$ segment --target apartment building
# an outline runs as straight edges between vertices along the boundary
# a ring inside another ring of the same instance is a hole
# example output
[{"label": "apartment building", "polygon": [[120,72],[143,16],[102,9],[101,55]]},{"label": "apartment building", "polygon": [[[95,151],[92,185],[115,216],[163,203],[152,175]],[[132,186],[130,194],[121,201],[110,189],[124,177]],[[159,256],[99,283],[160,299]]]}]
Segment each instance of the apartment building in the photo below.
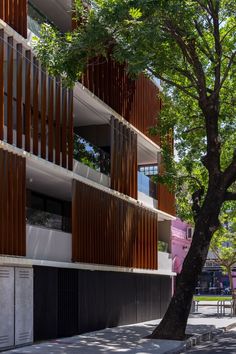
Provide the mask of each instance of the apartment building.
[{"label": "apartment building", "polygon": [[[34,55],[31,44],[32,37],[39,34],[40,24],[45,21],[52,22],[61,32],[71,30],[71,4],[70,0],[3,0],[0,4],[0,244],[0,350],[41,340],[72,335],[98,329],[159,318],[163,315],[170,299],[173,273],[170,262],[163,259],[171,260],[171,222],[175,217],[175,198],[163,185],[155,184],[151,178],[160,170],[160,138],[149,136],[148,128],[154,125],[161,106],[157,85],[142,74],[136,81],[128,78],[125,67],[110,60],[98,59],[89,65],[81,81],[76,84],[73,90],[62,86],[61,79],[50,76]],[[165,243],[167,252],[158,253],[158,245],[160,241]]]}]

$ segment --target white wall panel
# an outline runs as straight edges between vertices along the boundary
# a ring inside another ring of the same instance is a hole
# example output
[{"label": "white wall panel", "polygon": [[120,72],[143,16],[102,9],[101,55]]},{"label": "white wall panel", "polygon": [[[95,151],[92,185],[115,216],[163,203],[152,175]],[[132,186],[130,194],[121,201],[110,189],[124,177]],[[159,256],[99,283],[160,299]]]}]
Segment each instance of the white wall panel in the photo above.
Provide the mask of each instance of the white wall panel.
[{"label": "white wall panel", "polygon": [[54,230],[36,226],[27,225],[26,230],[26,254],[27,258],[45,260],[65,262],[71,262],[72,256],[72,235],[58,230]]},{"label": "white wall panel", "polygon": [[14,345],[14,267],[0,267],[0,350],[4,348],[10,347]]},{"label": "white wall panel", "polygon": [[19,345],[28,344],[33,342],[33,268],[22,268],[18,267],[20,268],[15,268],[15,345]]}]

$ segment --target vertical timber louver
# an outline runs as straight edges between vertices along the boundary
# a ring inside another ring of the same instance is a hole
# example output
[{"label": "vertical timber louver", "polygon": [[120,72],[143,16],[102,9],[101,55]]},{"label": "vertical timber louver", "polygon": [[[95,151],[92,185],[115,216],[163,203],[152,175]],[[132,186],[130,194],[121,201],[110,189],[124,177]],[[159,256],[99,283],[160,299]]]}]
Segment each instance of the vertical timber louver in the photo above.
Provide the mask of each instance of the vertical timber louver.
[{"label": "vertical timber louver", "polygon": [[25,214],[26,206],[26,160],[22,157],[7,151],[0,148],[0,205],[0,254],[8,255],[25,256],[26,252],[26,218]]},{"label": "vertical timber louver", "polygon": [[129,196],[137,200],[137,170],[138,169],[137,162],[137,134],[135,133],[128,127],[117,119],[113,117],[111,119],[111,188]]},{"label": "vertical timber louver", "polygon": [[5,22],[17,32],[24,37],[27,38],[27,6],[28,0],[1,0],[0,3],[0,19],[1,19]]},{"label": "vertical timber louver", "polygon": [[51,77],[44,69],[30,50],[25,50],[21,44],[16,44],[12,37],[7,36],[3,29],[0,29],[0,139],[10,144],[12,144],[33,154],[68,169],[73,170],[73,90],[63,87],[60,78]]},{"label": "vertical timber louver", "polygon": [[73,261],[86,263],[103,264],[148,269],[157,269],[158,223],[158,218],[156,213],[103,191],[74,180],[72,190],[72,253]]}]

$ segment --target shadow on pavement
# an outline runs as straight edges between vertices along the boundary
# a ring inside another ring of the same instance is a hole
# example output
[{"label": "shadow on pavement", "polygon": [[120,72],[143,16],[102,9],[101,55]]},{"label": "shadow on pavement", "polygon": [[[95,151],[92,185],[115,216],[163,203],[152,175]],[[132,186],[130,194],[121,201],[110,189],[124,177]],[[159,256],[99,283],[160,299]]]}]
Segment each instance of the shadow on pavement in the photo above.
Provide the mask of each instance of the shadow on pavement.
[{"label": "shadow on pavement", "polygon": [[236,352],[236,332],[232,331],[225,333],[221,336],[217,338],[215,342],[206,344],[198,347],[198,349],[194,348],[188,351],[188,353],[192,353],[192,354],[196,353],[213,354],[235,354]]}]

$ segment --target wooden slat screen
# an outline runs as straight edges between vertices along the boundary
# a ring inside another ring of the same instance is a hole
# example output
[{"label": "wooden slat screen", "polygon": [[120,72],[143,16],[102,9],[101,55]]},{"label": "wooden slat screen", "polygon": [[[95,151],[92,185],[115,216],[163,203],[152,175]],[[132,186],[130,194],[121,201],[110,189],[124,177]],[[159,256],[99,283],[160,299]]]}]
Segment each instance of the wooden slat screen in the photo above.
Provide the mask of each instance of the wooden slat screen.
[{"label": "wooden slat screen", "polygon": [[3,140],[4,134],[4,30],[2,29],[0,29],[0,140]]},{"label": "wooden slat screen", "polygon": [[132,80],[128,75],[125,66],[114,62],[110,59],[106,60],[105,58],[97,58],[88,64],[87,70],[82,80],[82,83],[97,96],[133,125],[156,143],[159,144],[160,141],[158,136],[151,136],[149,133],[149,128],[155,126],[157,123],[161,104],[158,87],[148,78],[141,74],[138,79]]},{"label": "wooden slat screen", "polygon": [[175,201],[175,197],[174,193],[169,191],[167,186],[166,186],[162,184],[158,184],[158,209],[163,211],[169,214],[174,215],[176,214]]},{"label": "wooden slat screen", "polygon": [[[55,163],[71,170],[73,169],[73,90],[62,87],[60,79],[51,78],[48,74],[41,66],[30,50],[25,50],[22,45],[15,43],[12,37],[8,37],[4,32],[4,30],[0,30],[0,139],[14,145],[40,157]],[[15,60],[16,65],[13,65]]]},{"label": "wooden slat screen", "polygon": [[1,0],[0,3],[0,18],[20,34],[24,37],[27,38],[27,6],[28,0]]},{"label": "wooden slat screen", "polygon": [[113,117],[111,119],[111,188],[129,196],[133,198],[137,199],[137,135],[129,128],[117,119]]},{"label": "wooden slat screen", "polygon": [[26,167],[25,158],[4,150],[0,147],[0,181],[1,179],[0,188],[0,254],[9,255],[25,256],[26,252],[26,218],[25,214],[26,204],[25,198],[26,190]]},{"label": "wooden slat screen", "polygon": [[[175,195],[174,191],[170,191],[167,185],[162,184],[158,183],[157,197],[158,201],[158,209],[172,215],[176,215]],[[173,135],[171,131],[165,138],[166,142],[170,146],[172,155],[174,152],[174,146]],[[159,166],[159,173],[160,175],[164,174],[165,170],[165,168],[162,162]],[[162,138],[162,142],[164,141]]]},{"label": "wooden slat screen", "polygon": [[118,197],[92,187],[75,180],[74,179],[72,190],[72,249],[73,261],[86,263],[103,264],[148,269],[157,269],[158,223],[157,214],[149,210],[140,207]]}]

